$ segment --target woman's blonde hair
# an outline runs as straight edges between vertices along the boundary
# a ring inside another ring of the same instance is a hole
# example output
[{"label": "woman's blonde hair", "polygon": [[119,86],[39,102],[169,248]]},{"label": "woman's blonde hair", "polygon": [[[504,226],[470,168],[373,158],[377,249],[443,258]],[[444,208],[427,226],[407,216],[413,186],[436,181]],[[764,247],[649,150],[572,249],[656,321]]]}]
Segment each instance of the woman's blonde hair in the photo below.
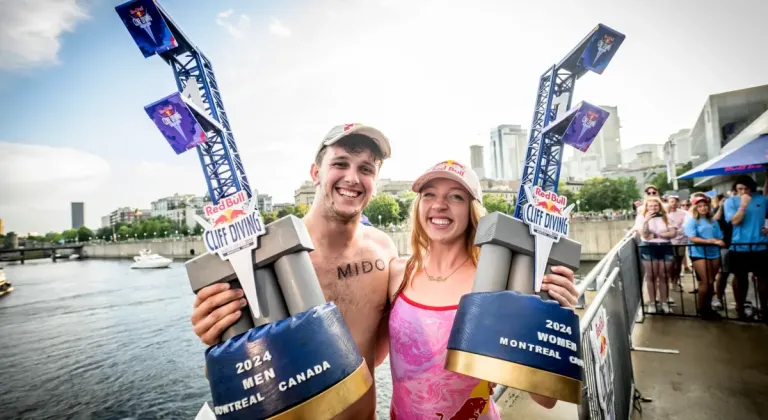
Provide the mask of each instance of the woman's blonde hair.
[{"label": "woman's blonde hair", "polygon": [[649,197],[644,200],[644,207],[643,216],[647,215],[648,209],[648,203],[652,201],[658,203],[659,207],[659,214],[661,212],[664,223],[668,226],[669,224],[667,216],[667,212],[663,205],[662,201],[656,197]]},{"label": "woman's blonde hair", "polygon": [[[412,254],[406,263],[403,279],[398,289],[393,296],[392,303],[407,286],[418,271],[424,268],[424,261],[428,254],[429,243],[429,239],[419,219],[419,208],[422,194],[418,194],[413,201],[411,207],[410,216],[412,228],[410,242]],[[464,245],[471,264],[476,267],[480,252],[480,248],[474,245],[474,242],[478,224],[481,217],[486,214],[486,210],[478,200],[473,199],[470,203],[469,210],[470,214],[464,237]]]},{"label": "woman's blonde hair", "polygon": [[[701,216],[698,210],[698,206],[699,202],[697,202],[695,206],[692,202],[690,212],[692,217],[698,222]],[[708,221],[712,222],[712,206],[709,200],[706,198],[702,201],[705,201],[707,205],[708,209],[707,213],[705,216]]]}]

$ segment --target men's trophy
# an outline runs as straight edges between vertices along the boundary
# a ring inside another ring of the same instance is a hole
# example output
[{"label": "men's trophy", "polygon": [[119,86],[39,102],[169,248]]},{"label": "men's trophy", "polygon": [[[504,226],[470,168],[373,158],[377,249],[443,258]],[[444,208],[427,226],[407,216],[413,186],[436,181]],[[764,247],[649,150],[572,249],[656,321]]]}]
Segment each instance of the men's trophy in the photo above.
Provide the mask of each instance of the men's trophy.
[{"label": "men's trophy", "polygon": [[563,146],[568,144],[581,151],[586,151],[608,118],[608,112],[586,102],[581,102],[569,110],[574,81],[588,70],[601,74],[625,36],[600,24],[568,56],[542,76],[526,162],[515,217],[495,212],[480,218],[474,243],[481,249],[472,292],[461,298],[447,347],[446,369],[540,395],[577,404],[581,404],[583,369],[578,315],[570,308],[564,308],[541,291],[543,278],[551,265],[564,266],[576,271],[580,264],[581,245],[567,237],[570,225],[569,215],[574,205],[567,202],[567,198],[556,193]]},{"label": "men's trophy", "polygon": [[215,283],[226,283],[243,291],[248,304],[239,320],[224,332],[219,343],[205,350],[206,368],[212,396],[212,408],[205,403],[197,419],[210,418],[211,412],[218,419],[248,420],[265,419],[332,419],[361,398],[372,387],[373,379],[336,305],[326,301],[309,256],[314,247],[303,222],[294,216],[286,216],[265,227],[257,205],[257,197],[252,197],[210,62],[186,36],[155,0],[131,0],[114,8],[145,57],[160,55],[173,69],[179,91],[145,107],[146,112],[177,155],[196,148],[205,174],[212,203],[204,207],[204,218],[198,216],[198,223],[204,227],[203,241],[208,252],[187,262],[186,268],[193,293]]}]

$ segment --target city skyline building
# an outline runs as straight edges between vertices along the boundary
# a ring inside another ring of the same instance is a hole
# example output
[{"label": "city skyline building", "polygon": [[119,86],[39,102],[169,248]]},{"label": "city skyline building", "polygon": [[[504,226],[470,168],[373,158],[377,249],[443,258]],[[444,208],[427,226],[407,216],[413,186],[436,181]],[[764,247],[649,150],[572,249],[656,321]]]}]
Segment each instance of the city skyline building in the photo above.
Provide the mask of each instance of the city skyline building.
[{"label": "city skyline building", "polygon": [[85,215],[84,214],[84,202],[71,202],[71,229],[78,229],[84,226]]},{"label": "city skyline building", "polygon": [[528,131],[520,125],[505,124],[498,126],[490,131],[489,154],[489,170],[488,177],[497,180],[520,180],[522,176],[522,170],[527,152],[528,140]]},{"label": "city skyline building", "polygon": [[470,166],[476,173],[480,179],[486,178],[485,170],[485,166],[484,149],[482,145],[471,145],[470,148]]}]

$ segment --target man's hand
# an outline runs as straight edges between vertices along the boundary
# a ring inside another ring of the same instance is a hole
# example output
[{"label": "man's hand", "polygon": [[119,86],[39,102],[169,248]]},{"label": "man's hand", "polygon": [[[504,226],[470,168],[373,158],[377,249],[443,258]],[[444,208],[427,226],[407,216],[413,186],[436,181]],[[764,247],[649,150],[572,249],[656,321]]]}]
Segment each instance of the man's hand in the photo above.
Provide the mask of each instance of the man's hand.
[{"label": "man's hand", "polygon": [[198,293],[193,308],[191,319],[195,334],[199,336],[204,344],[211,346],[219,342],[221,334],[241,317],[241,310],[247,303],[242,289],[231,289],[229,283],[218,283],[201,289]]},{"label": "man's hand", "polygon": [[552,274],[545,274],[542,284],[542,291],[546,291],[555,300],[559,302],[562,307],[574,308],[574,306],[578,301],[578,293],[574,283],[574,272],[566,267],[562,266],[554,266],[551,268]]},{"label": "man's hand", "polygon": [[745,207],[750,203],[752,198],[751,194],[748,194],[744,193],[746,194],[741,194],[740,199],[740,207]]}]

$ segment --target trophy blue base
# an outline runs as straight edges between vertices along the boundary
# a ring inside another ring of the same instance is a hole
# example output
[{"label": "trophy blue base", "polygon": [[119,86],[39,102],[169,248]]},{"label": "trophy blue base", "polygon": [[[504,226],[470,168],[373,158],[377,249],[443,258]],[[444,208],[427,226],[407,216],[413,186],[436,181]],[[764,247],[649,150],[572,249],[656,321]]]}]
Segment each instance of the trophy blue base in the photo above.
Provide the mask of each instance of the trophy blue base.
[{"label": "trophy blue base", "polygon": [[362,397],[372,387],[373,379],[336,305],[328,303],[276,322],[253,328],[224,342],[211,347],[206,351],[206,362],[213,402],[213,411],[219,419],[251,420],[258,419],[331,419]]},{"label": "trophy blue base", "polygon": [[527,295],[510,291],[469,293],[461,298],[448,343],[448,351],[445,368],[451,371],[530,392],[580,405],[582,396],[582,368],[579,319],[573,310],[561,307],[556,301],[544,301],[537,295]]}]

